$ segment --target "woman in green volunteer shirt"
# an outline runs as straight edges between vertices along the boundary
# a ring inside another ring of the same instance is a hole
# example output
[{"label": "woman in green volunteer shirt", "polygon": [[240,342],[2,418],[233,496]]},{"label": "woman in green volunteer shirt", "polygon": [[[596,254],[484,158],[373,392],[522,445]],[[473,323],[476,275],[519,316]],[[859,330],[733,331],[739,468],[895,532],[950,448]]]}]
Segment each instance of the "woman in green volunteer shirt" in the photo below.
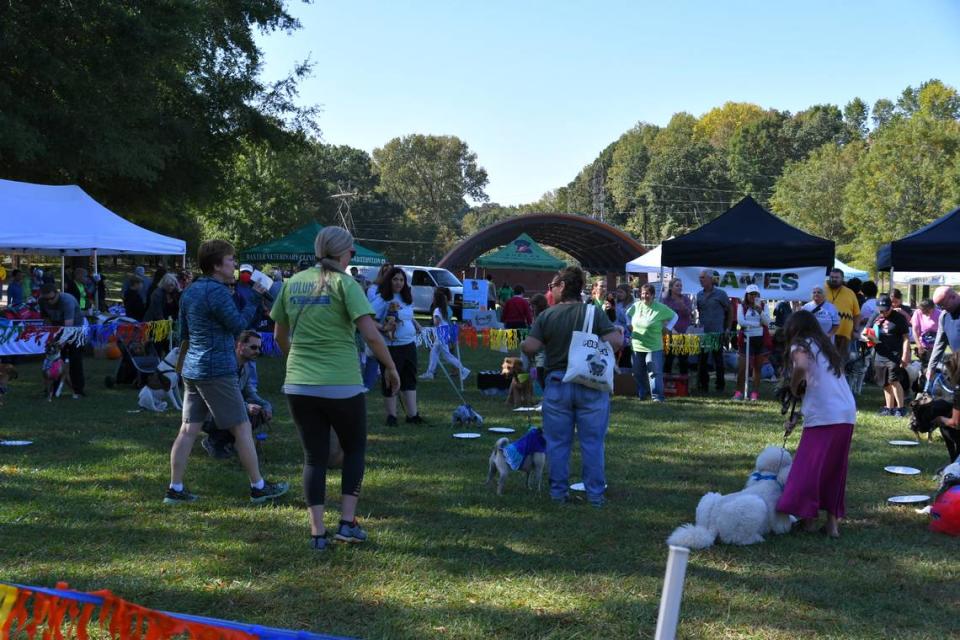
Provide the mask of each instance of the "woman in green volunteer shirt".
[{"label": "woman in green volunteer shirt", "polygon": [[664,402],[663,385],[663,368],[664,362],[663,333],[672,329],[678,318],[677,314],[666,305],[655,301],[656,291],[652,284],[643,284],[640,291],[640,299],[628,308],[626,312],[633,353],[633,374],[637,384],[638,396],[642,401],[651,395],[655,402]]},{"label": "woman in green volunteer shirt", "polygon": [[365,398],[354,333],[359,332],[383,367],[386,384],[395,391],[400,385],[397,370],[372,317],[373,311],[361,287],[345,270],[354,254],[352,235],[339,227],[324,227],[315,239],[315,251],[320,264],[286,280],[270,313],[275,323],[275,340],[287,356],[284,392],[304,450],[303,484],[311,523],[313,549],[324,550],[328,544],[324,522],[325,485],[331,427],[336,433],[343,449],[341,518],[333,539],[344,542],[363,542],[368,536],[356,521],[355,512],[365,468],[366,422]]}]

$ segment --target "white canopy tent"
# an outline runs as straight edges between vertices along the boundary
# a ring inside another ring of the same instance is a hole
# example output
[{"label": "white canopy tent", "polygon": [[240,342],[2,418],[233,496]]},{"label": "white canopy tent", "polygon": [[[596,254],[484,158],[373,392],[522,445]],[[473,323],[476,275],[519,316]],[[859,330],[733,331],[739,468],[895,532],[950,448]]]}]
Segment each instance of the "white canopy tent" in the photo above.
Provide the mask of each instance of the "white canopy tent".
[{"label": "white canopy tent", "polygon": [[0,230],[0,253],[15,254],[73,256],[132,254],[137,255],[185,255],[186,243],[182,240],[161,235],[138,226],[105,208],[76,185],[55,186],[0,180],[0,210],[3,220]]},{"label": "white canopy tent", "polygon": [[657,245],[655,248],[648,251],[641,256],[625,264],[625,273],[659,273],[661,266],[661,261],[662,245]]},{"label": "white canopy tent", "polygon": [[844,278],[848,280],[855,277],[864,280],[869,278],[869,273],[846,264],[835,258],[834,261],[834,268],[842,270],[844,273]]}]

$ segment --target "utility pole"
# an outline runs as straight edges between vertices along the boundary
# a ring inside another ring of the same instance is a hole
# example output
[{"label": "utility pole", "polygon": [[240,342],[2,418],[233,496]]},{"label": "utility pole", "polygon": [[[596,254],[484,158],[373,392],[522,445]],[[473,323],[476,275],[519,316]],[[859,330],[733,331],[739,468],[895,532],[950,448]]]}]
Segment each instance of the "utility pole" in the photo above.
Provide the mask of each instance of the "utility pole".
[{"label": "utility pole", "polygon": [[342,227],[346,229],[356,236],[357,234],[351,211],[351,203],[359,194],[355,191],[346,191],[340,186],[340,192],[329,197],[338,203],[337,213]]},{"label": "utility pole", "polygon": [[603,222],[605,221],[605,188],[602,171],[595,169],[591,179],[592,201],[592,217]]}]

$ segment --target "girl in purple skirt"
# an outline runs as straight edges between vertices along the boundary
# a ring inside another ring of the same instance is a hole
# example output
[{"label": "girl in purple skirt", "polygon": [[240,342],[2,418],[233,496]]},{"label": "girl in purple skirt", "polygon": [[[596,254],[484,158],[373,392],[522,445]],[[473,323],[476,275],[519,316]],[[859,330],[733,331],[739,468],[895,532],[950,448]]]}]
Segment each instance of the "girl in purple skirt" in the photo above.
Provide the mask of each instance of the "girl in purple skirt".
[{"label": "girl in purple skirt", "polygon": [[[785,378],[795,396],[802,396],[803,432],[784,491],[777,504],[777,511],[794,515],[801,519],[803,531],[816,532],[819,511],[827,511],[826,525],[819,529],[832,538],[839,538],[838,522],[846,514],[844,497],[849,452],[856,415],[855,401],[844,377],[843,360],[831,341],[823,332],[813,314],[802,310],[791,314],[784,327],[786,344],[785,357],[786,367]],[[795,428],[797,422],[788,420],[785,426],[787,435]]]}]

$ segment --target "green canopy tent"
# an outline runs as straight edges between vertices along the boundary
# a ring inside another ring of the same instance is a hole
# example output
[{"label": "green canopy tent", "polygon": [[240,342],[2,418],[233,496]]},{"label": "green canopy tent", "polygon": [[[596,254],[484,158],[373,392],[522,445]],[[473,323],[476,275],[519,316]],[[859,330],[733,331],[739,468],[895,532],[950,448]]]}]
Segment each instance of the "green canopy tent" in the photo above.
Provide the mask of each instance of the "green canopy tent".
[{"label": "green canopy tent", "polygon": [[556,271],[566,266],[564,262],[554,257],[545,251],[525,232],[513,241],[496,251],[476,259],[476,265],[481,268],[488,269],[500,269],[546,271]]},{"label": "green canopy tent", "polygon": [[[241,260],[251,262],[283,263],[287,262],[296,263],[302,260],[315,261],[314,242],[317,235],[324,227],[315,221],[281,238],[247,249],[240,254]],[[378,266],[386,262],[386,257],[355,242],[353,247],[356,252],[355,257],[351,260],[351,264],[358,265]]]}]

